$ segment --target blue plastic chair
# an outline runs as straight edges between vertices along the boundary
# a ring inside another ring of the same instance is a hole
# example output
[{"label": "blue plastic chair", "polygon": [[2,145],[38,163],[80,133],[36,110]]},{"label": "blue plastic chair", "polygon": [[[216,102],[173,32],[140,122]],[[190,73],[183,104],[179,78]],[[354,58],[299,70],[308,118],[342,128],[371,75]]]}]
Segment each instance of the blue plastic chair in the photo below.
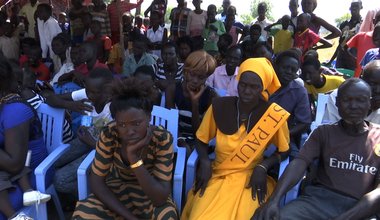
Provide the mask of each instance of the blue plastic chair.
[{"label": "blue plastic chair", "polygon": [[[173,197],[178,209],[181,213],[182,203],[182,199],[183,185],[184,173],[186,158],[186,149],[181,147],[177,147],[178,127],[178,119],[179,115],[178,110],[174,109],[169,110],[163,107],[157,106],[153,107],[152,115],[151,124],[156,125],[160,125],[167,129],[171,133],[173,137],[173,143],[174,151],[177,155],[175,165],[173,181]],[[81,164],[78,169],[77,173],[78,177],[78,194],[79,200],[86,199],[90,191],[87,177],[91,169],[89,169],[95,155],[95,150],[93,150],[85,159]]]},{"label": "blue plastic chair", "polygon": [[[36,178],[36,187],[40,192],[45,193],[51,194],[53,200],[59,217],[59,219],[64,219],[64,214],[56,191],[53,184],[47,181],[47,173],[57,159],[68,149],[69,145],[62,143],[64,116],[65,112],[64,109],[59,109],[51,107],[46,104],[41,104],[37,110],[37,112],[42,124],[42,129],[44,134],[44,138],[47,150],[49,154],[34,171]],[[47,210],[46,203],[38,205],[37,220],[47,220]]]},{"label": "blue plastic chair", "polygon": [[72,92],[83,88],[81,87],[77,84],[72,82],[69,82],[62,85],[58,85],[56,83],[53,87],[55,93],[58,94],[62,94]]}]

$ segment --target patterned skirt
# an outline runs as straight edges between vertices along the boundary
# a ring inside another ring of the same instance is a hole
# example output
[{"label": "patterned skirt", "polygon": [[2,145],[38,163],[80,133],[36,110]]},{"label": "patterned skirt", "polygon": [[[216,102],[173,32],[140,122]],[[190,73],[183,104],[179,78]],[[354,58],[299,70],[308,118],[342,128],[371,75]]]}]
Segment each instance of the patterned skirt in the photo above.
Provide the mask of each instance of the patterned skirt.
[{"label": "patterned skirt", "polygon": [[[107,179],[107,185],[109,188],[116,196],[123,205],[134,215],[139,219],[157,219],[174,220],[178,219],[178,216],[175,205],[170,196],[166,203],[159,207],[155,207],[152,203],[150,199],[146,196],[141,187],[137,182],[127,182],[121,179]],[[94,194],[91,194],[84,200],[77,202],[75,211],[73,215],[72,219],[117,219],[123,219],[123,218],[106,207]]]}]

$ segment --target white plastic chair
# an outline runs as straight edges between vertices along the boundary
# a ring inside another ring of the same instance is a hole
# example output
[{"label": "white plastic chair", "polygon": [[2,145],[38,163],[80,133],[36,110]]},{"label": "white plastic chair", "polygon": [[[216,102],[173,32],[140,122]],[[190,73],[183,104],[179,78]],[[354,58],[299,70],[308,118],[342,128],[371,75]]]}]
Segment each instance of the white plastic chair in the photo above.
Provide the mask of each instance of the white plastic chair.
[{"label": "white plastic chair", "polygon": [[316,112],[316,116],[315,121],[312,122],[310,127],[312,131],[313,130],[317,127],[322,124],[323,117],[326,109],[327,104],[329,97],[329,95],[328,94],[320,93],[318,95]]},{"label": "white plastic chair", "polygon": [[[174,174],[173,181],[173,198],[175,202],[180,214],[182,206],[182,199],[183,185],[184,173],[186,158],[186,149],[181,147],[177,147],[178,127],[178,119],[179,115],[178,110],[174,109],[169,110],[163,107],[157,106],[153,107],[152,115],[151,124],[156,125],[160,125],[167,129],[171,133],[173,137],[173,143],[174,151],[177,156],[175,164]],[[85,159],[81,164],[77,170],[78,180],[78,194],[79,200],[86,199],[90,191],[89,186],[87,179],[90,169],[89,169],[95,155],[95,150],[93,150]]]}]

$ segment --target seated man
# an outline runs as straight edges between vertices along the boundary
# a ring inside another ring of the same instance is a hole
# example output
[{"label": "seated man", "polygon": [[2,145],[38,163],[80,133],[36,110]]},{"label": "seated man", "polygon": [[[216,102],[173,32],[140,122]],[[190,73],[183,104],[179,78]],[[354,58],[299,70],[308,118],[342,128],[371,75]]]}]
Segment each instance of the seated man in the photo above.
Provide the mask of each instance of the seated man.
[{"label": "seated man", "polygon": [[[337,106],[342,120],[334,124],[319,126],[313,131],[298,155],[288,166],[267,203],[254,215],[254,219],[289,219],[293,220],[300,219],[365,219],[375,215],[380,204],[380,158],[380,148],[378,144],[380,140],[380,126],[364,121],[370,108],[371,90],[370,86],[361,79],[353,78],[343,83],[338,89]],[[298,198],[285,206],[280,211],[279,203],[282,196],[302,178],[307,168],[315,159],[319,159],[316,178],[313,184],[306,186],[302,195]]]}]

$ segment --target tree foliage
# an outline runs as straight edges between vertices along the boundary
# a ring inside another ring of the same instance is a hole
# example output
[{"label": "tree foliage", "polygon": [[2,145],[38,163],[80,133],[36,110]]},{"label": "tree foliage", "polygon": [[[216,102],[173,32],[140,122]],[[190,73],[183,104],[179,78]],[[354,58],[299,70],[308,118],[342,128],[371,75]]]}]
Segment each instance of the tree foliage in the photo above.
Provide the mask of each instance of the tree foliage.
[{"label": "tree foliage", "polygon": [[268,20],[274,21],[274,18],[272,12],[273,5],[270,0],[253,0],[251,3],[250,9],[252,18],[257,18],[258,16],[257,7],[258,9],[258,4],[262,2],[266,2],[267,6],[267,11],[266,16]]},{"label": "tree foliage", "polygon": [[253,19],[253,17],[249,14],[241,14],[240,17],[240,21],[245,25],[250,25],[252,23]]},{"label": "tree foliage", "polygon": [[335,19],[335,22],[338,28],[344,21],[345,21],[350,19],[351,17],[350,13],[347,13],[345,14],[340,17]]},{"label": "tree foliage", "polygon": [[167,24],[171,23],[169,19],[171,12],[171,10],[174,8],[169,6],[168,5],[165,15],[164,20],[165,24]]}]

